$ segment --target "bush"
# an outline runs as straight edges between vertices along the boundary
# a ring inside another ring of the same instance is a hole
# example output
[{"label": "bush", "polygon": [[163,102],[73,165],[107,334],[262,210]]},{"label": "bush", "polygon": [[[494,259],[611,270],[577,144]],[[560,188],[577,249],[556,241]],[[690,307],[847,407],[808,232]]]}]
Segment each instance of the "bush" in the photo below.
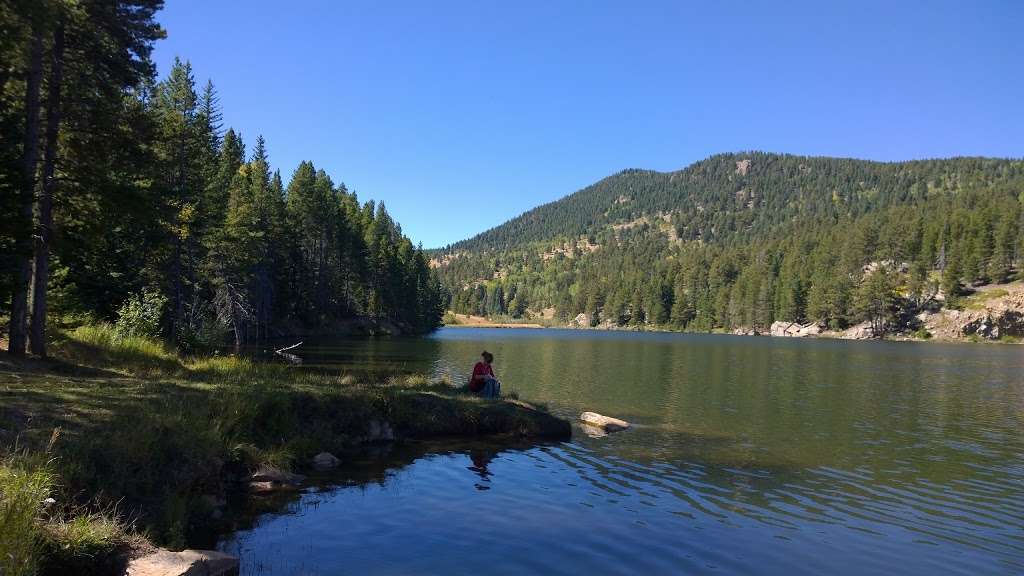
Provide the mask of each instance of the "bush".
[{"label": "bush", "polygon": [[129,297],[118,311],[118,316],[115,326],[118,336],[125,338],[130,337],[158,337],[160,330],[160,324],[168,299],[154,289],[144,288],[142,293]]}]

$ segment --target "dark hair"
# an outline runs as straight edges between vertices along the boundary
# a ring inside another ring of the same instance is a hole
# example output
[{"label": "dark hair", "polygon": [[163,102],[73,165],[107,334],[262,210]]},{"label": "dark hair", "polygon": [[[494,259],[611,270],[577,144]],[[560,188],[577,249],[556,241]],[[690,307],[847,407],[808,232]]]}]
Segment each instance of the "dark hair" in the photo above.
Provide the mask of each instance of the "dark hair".
[{"label": "dark hair", "polygon": [[486,362],[491,363],[493,360],[493,355],[489,352],[485,351],[481,354],[483,358],[484,358]]}]

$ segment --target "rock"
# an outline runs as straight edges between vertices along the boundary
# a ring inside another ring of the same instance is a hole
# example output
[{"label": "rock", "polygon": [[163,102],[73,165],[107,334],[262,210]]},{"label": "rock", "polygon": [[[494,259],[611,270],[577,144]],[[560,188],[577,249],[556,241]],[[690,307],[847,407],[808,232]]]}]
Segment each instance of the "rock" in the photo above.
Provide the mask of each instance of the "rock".
[{"label": "rock", "polygon": [[757,327],[740,327],[733,330],[732,335],[758,336],[762,334]]},{"label": "rock", "polygon": [[1001,336],[1024,337],[1024,312],[1016,310],[1006,310],[996,316],[995,321]]},{"label": "rock", "polygon": [[263,468],[250,476],[249,481],[249,490],[255,493],[267,493],[283,491],[291,491],[298,490],[301,483],[305,480],[305,476],[291,473],[271,468]]},{"label": "rock", "polygon": [[570,323],[570,325],[576,327],[590,327],[592,320],[590,315],[586,313],[579,313]]},{"label": "rock", "polygon": [[774,321],[770,327],[769,332],[771,336],[782,337],[806,337],[819,335],[822,331],[821,326],[816,323],[803,324],[803,325],[794,322]]},{"label": "rock", "polygon": [[237,557],[216,551],[198,550],[185,550],[181,552],[172,552],[168,550],[159,550],[152,553],[130,561],[124,572],[124,576],[222,576],[237,575],[239,570],[239,561]]},{"label": "rock", "polygon": [[254,481],[249,483],[250,492],[257,494],[266,494],[278,492],[292,492],[300,490],[300,486],[293,484],[286,484],[267,481]]},{"label": "rock", "polygon": [[585,434],[589,437],[594,438],[601,438],[607,436],[608,434],[603,427],[592,425],[585,422],[581,422],[581,428]]},{"label": "rock", "polygon": [[305,480],[305,476],[284,471],[273,468],[262,468],[250,476],[250,480],[255,482],[266,481],[276,483],[297,485]]},{"label": "rock", "polygon": [[329,470],[335,468],[340,464],[340,460],[333,455],[327,452],[321,452],[312,459],[314,469],[321,471]]},{"label": "rock", "polygon": [[966,323],[961,329],[963,335],[968,336],[972,335],[988,339],[998,339],[1000,336],[1000,325],[989,315]]},{"label": "rock", "polygon": [[588,425],[600,428],[607,432],[613,432],[628,429],[631,425],[626,421],[601,415],[593,412],[583,412],[580,417],[581,421]]},{"label": "rock", "polygon": [[875,338],[874,330],[870,322],[864,322],[849,328],[841,333],[840,338],[858,340],[866,340]]}]

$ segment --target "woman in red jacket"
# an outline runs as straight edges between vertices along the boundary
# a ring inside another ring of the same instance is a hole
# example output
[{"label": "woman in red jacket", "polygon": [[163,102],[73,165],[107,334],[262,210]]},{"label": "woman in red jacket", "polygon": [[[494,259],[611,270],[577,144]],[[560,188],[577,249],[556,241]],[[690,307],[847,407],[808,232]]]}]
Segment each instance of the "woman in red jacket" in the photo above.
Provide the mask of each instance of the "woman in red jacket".
[{"label": "woman in red jacket", "polygon": [[469,391],[479,394],[485,398],[498,398],[500,395],[500,383],[495,377],[491,365],[493,361],[493,355],[485,350],[482,354],[482,361],[477,363],[474,367],[472,375],[469,382]]}]

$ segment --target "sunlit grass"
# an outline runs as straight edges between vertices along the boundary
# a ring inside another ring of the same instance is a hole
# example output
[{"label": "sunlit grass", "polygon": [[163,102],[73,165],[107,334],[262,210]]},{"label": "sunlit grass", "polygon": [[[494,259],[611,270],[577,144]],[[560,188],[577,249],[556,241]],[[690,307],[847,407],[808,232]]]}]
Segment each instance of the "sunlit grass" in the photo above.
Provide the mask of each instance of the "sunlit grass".
[{"label": "sunlit grass", "polygon": [[987,289],[989,290],[980,291],[962,298],[960,304],[962,308],[972,310],[981,310],[985,308],[988,301],[1008,296],[1010,291],[1000,288]]},{"label": "sunlit grass", "polygon": [[0,462],[0,574],[14,576],[27,576],[35,573],[39,562],[43,541],[40,525],[45,500],[50,494],[54,481],[53,475],[47,468],[19,461],[19,455],[11,455]]}]

